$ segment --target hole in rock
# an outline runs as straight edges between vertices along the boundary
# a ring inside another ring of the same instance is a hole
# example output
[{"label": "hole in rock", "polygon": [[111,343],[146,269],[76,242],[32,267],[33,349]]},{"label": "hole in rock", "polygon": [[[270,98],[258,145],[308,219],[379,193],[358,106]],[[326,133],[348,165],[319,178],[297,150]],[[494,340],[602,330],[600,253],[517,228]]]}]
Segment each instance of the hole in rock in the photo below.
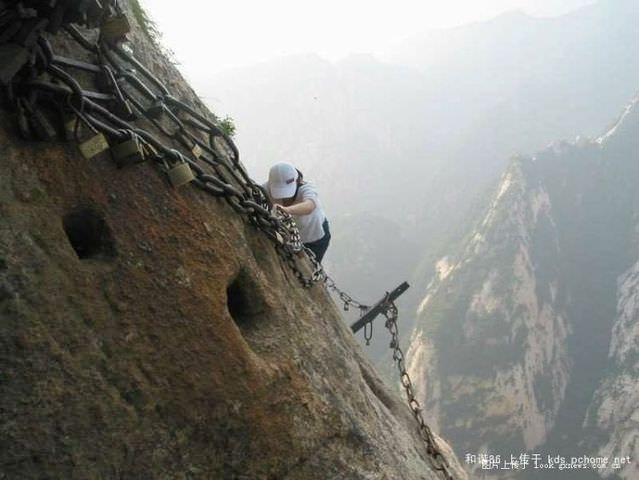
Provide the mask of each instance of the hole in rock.
[{"label": "hole in rock", "polygon": [[229,312],[235,322],[241,330],[250,329],[258,324],[263,317],[266,309],[266,304],[262,294],[255,281],[248,272],[242,270],[227,288],[227,304]]},{"label": "hole in rock", "polygon": [[114,257],[116,253],[113,238],[110,230],[102,215],[101,215],[94,209],[90,207],[81,207],[65,215],[63,219],[63,226],[70,243],[77,255],[79,259],[106,259]]}]

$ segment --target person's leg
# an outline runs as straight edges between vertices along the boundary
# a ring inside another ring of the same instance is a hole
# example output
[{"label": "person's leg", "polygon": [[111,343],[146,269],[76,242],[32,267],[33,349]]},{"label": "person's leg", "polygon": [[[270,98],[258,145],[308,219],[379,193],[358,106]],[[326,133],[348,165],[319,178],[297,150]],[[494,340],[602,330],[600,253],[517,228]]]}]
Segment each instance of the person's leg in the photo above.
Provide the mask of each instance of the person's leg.
[{"label": "person's leg", "polygon": [[315,255],[316,259],[321,263],[329,245],[331,237],[327,219],[323,225],[324,235],[321,239],[314,242],[309,243],[305,244]]}]

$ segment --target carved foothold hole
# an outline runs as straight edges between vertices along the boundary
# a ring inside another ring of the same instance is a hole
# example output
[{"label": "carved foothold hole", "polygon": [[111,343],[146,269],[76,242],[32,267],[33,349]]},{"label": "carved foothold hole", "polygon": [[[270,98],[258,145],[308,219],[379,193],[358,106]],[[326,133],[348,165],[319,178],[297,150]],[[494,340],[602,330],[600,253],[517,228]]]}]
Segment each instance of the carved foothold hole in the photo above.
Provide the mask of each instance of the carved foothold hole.
[{"label": "carved foothold hole", "polygon": [[265,303],[261,294],[254,281],[248,273],[242,270],[227,288],[227,306],[231,316],[240,329],[244,330],[249,329],[258,324],[265,311]]},{"label": "carved foothold hole", "polygon": [[104,218],[94,209],[90,207],[83,207],[75,210],[64,216],[63,221],[63,227],[70,243],[77,255],[79,259],[106,259],[113,258],[116,254],[115,247],[112,234]]}]

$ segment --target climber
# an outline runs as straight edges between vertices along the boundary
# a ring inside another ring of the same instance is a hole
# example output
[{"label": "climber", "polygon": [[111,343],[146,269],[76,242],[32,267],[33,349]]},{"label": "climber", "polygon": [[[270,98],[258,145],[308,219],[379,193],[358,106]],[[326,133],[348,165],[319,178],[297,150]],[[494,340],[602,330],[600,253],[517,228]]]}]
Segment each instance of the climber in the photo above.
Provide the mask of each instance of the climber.
[{"label": "climber", "polygon": [[328,247],[331,237],[327,218],[318,197],[317,189],[312,183],[304,181],[303,174],[291,164],[286,162],[282,162],[274,165],[270,168],[268,181],[263,185],[276,209],[286,212],[292,216],[299,230],[302,243],[314,253],[318,261],[321,262]]}]

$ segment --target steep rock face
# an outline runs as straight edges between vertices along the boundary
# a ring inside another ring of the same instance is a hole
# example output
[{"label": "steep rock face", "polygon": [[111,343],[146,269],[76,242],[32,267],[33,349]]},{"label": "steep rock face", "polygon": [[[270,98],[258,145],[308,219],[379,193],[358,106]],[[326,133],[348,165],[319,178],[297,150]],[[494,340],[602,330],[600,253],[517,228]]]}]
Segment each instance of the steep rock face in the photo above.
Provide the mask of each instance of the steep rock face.
[{"label": "steep rock face", "polygon": [[[610,349],[611,374],[603,379],[594,396],[585,424],[586,428],[595,428],[600,435],[596,436],[597,454],[604,457],[620,459],[616,466],[612,461],[601,473],[603,477],[615,475],[628,480],[636,478],[638,474],[638,468],[633,459],[639,458],[639,382],[637,381],[639,369],[639,301],[637,294],[639,290],[639,262],[619,279],[618,300],[618,316],[614,325]],[[621,462],[623,457],[631,460]]]},{"label": "steep rock face", "polygon": [[[531,158],[517,158],[501,179],[482,218],[469,232],[462,246],[437,263],[437,275],[428,288],[418,312],[419,318],[409,346],[410,373],[421,382],[421,399],[459,454],[486,451],[507,455],[538,451],[569,456],[585,455],[635,456],[637,432],[633,417],[637,405],[636,344],[637,248],[639,120],[639,110],[635,99],[605,134],[594,140],[580,138],[574,143],[559,142]],[[637,477],[634,464],[614,471],[625,479]],[[575,478],[597,478],[595,471],[579,472]],[[599,471],[600,476],[612,473],[610,469]],[[557,471],[565,478],[575,474]]]},{"label": "steep rock face", "polygon": [[[555,418],[566,385],[569,362],[566,356],[564,342],[568,332],[558,288],[558,272],[555,266],[558,254],[557,237],[550,200],[544,188],[525,177],[523,161],[516,161],[504,176],[485,216],[470,238],[461,257],[452,265],[443,259],[438,265],[438,274],[420,307],[420,317],[428,320],[424,327],[415,331],[408,352],[411,374],[421,382],[423,398],[427,398],[428,412],[437,412],[436,422],[444,425],[459,452],[476,452],[488,447],[517,446],[522,449],[535,447],[543,441]],[[543,248],[547,255],[540,261],[536,255]]]},{"label": "steep rock face", "polygon": [[[148,163],[117,170],[107,153],[87,162],[73,145],[61,143],[28,143],[17,139],[13,117],[3,110],[0,116],[0,342],[0,470],[6,478],[53,478],[396,479],[437,479],[405,403],[385,387],[351,336],[322,286],[303,290],[264,235],[242,221],[226,203],[192,187],[172,190],[155,166]],[[196,100],[181,78],[135,28],[133,45],[154,72],[188,99]],[[445,443],[440,441],[458,478],[465,477]],[[58,46],[67,54],[78,53],[75,45],[63,39]]]}]

